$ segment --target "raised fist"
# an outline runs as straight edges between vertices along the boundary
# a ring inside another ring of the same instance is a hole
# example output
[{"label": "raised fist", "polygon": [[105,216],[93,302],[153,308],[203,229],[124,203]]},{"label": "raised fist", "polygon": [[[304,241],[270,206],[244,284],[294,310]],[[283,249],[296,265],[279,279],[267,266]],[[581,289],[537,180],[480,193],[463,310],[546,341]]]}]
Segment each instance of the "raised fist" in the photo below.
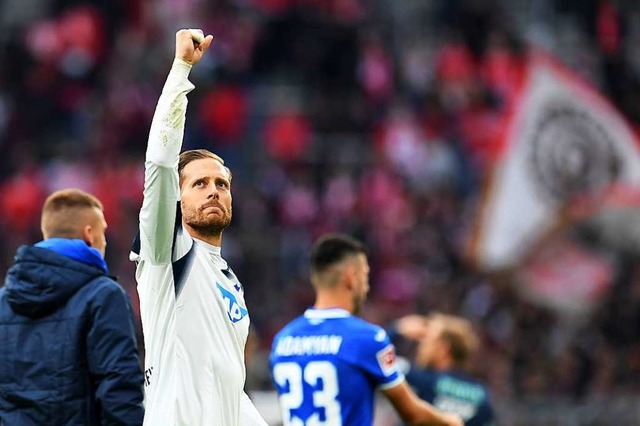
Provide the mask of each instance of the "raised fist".
[{"label": "raised fist", "polygon": [[205,38],[203,31],[198,29],[181,29],[176,34],[176,46],[175,57],[193,65],[200,61],[204,53],[209,47],[213,40],[213,36],[208,34]]}]

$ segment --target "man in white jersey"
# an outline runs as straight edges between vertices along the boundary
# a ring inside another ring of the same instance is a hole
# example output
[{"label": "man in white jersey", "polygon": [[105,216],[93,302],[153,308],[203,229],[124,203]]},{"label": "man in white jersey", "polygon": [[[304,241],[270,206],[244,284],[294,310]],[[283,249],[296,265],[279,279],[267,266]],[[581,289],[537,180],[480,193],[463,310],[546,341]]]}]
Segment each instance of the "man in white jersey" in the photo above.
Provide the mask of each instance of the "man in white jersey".
[{"label": "man in white jersey", "polygon": [[188,93],[195,87],[188,80],[189,71],[201,58],[212,42],[213,36],[204,37],[200,30],[181,30],[176,33],[176,48],[174,61],[156,108],[150,131],[145,164],[144,199],[140,214],[140,231],[131,256],[137,263],[136,271],[146,354],[145,358],[146,410],[144,424],[150,426],[168,425],[173,426],[245,426],[266,425],[243,389],[245,381],[244,349],[249,329],[249,318],[243,295],[243,287],[220,254],[223,230],[229,225],[232,217],[231,174],[221,158],[205,149],[181,152]]}]

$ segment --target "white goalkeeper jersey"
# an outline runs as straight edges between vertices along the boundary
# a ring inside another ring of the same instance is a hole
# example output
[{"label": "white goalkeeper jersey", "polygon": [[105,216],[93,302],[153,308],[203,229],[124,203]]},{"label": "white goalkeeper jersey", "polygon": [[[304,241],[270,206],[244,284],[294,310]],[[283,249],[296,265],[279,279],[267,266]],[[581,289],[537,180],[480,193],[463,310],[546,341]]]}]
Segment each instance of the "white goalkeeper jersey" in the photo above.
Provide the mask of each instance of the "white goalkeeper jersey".
[{"label": "white goalkeeper jersey", "polygon": [[187,94],[195,87],[187,80],[191,65],[176,59],[169,74],[155,112],[150,132],[145,164],[144,200],[140,215],[139,247],[134,247],[131,257],[137,264],[136,274],[145,346],[145,426],[197,426],[201,425],[224,426],[267,426],[244,391],[245,375],[244,350],[249,328],[249,318],[243,295],[243,287],[220,254],[220,248],[192,238],[182,226],[178,205],[179,193],[177,166],[182,143],[187,102]]}]

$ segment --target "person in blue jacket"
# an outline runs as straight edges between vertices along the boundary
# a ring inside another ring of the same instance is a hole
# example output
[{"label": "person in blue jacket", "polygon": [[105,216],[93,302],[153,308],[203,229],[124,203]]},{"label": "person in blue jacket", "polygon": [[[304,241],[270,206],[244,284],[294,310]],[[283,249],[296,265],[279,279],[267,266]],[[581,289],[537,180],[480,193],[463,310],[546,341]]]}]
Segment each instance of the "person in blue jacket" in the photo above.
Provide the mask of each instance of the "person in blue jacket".
[{"label": "person in blue jacket", "polygon": [[491,426],[496,424],[489,392],[485,385],[465,372],[468,362],[479,346],[479,341],[469,321],[460,317],[434,312],[427,316],[411,315],[398,319],[388,330],[390,338],[395,342],[400,337],[417,343],[415,355],[412,363],[400,361],[405,367],[406,379],[418,396],[444,412],[455,413],[462,417],[466,426]]},{"label": "person in blue jacket", "polygon": [[105,231],[107,226],[101,202],[92,195],[76,189],[68,189],[53,193],[45,201],[42,212],[41,225],[44,240],[32,246],[20,246],[0,292],[0,425],[12,426],[45,425],[141,425],[143,417],[143,377],[138,356],[133,315],[129,298],[121,286],[109,276],[104,256],[106,244]]}]

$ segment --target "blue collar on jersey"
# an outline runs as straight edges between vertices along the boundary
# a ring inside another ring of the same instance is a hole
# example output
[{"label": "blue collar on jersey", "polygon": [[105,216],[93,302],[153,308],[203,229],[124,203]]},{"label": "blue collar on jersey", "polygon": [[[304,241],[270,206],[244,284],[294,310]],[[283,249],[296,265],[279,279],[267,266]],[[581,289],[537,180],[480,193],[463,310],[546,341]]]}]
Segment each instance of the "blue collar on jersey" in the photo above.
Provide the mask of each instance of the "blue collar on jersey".
[{"label": "blue collar on jersey", "polygon": [[341,308],[330,308],[324,309],[308,308],[304,314],[305,317],[311,319],[318,319],[341,318],[346,318],[352,315],[346,310]]}]

